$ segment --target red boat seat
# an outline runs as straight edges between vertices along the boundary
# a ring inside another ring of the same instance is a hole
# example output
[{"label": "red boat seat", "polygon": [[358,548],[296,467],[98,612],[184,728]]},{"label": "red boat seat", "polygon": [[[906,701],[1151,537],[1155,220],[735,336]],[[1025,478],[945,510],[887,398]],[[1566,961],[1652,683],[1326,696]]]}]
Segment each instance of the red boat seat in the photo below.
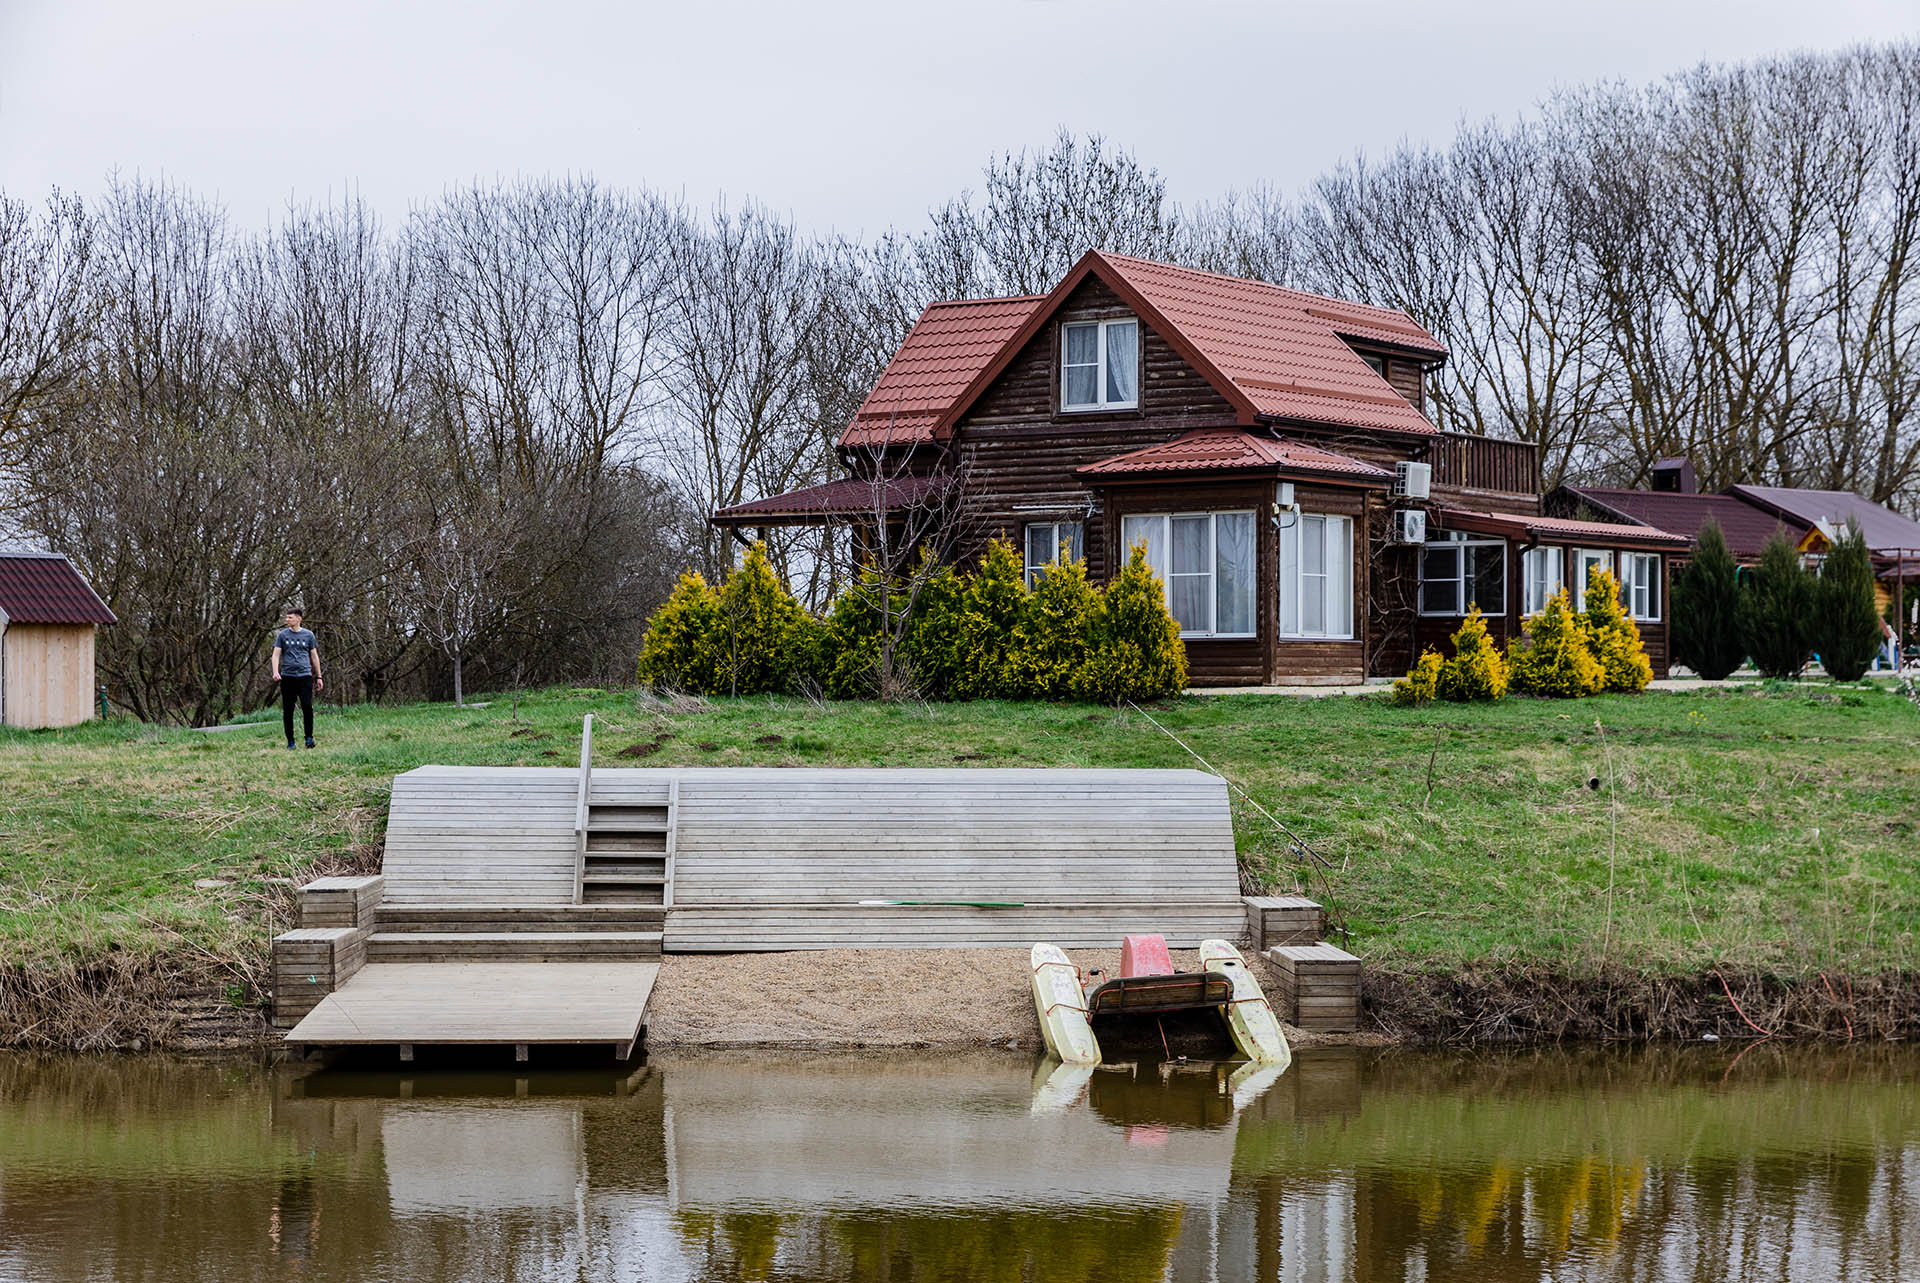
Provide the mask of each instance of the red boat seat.
[{"label": "red boat seat", "polygon": [[1120,974],[1122,978],[1167,975],[1174,973],[1168,947],[1162,934],[1143,934],[1124,937]]}]

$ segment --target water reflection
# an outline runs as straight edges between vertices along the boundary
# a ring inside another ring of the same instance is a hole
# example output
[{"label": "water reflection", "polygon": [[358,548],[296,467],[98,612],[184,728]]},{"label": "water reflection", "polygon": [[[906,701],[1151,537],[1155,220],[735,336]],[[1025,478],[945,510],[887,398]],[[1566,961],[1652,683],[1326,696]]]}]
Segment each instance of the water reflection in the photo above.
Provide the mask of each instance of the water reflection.
[{"label": "water reflection", "polygon": [[1920,1277],[1920,1056],[1900,1048],[1798,1051],[1760,1047],[1738,1062],[1719,1048],[1482,1057],[1340,1051],[1303,1053],[1278,1077],[1231,1065],[1146,1063],[1067,1072],[1017,1056],[698,1055],[658,1058],[640,1069],[515,1074],[313,1072],[170,1060],[0,1059],[0,1278],[986,1280],[1395,1280],[1896,1279]]}]

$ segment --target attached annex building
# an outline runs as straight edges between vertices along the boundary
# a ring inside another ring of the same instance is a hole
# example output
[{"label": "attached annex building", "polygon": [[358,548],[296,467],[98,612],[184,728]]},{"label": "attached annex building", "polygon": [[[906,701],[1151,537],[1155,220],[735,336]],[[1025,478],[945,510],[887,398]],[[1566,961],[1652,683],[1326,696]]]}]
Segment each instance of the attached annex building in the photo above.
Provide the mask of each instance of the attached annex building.
[{"label": "attached annex building", "polygon": [[69,726],[89,720],[96,710],[96,632],[99,625],[116,623],[113,613],[63,555],[43,552],[0,552],[0,724],[26,729]]},{"label": "attached annex building", "polygon": [[1084,557],[1096,581],[1117,574],[1129,547],[1143,542],[1181,628],[1195,685],[1346,683],[1405,671],[1422,647],[1440,644],[1475,604],[1504,640],[1562,584],[1578,595],[1597,566],[1617,572],[1657,672],[1666,671],[1666,559],[1687,541],[1642,524],[1556,519],[1543,514],[1534,446],[1438,430],[1424,412],[1425,377],[1447,359],[1446,347],[1404,313],[1152,261],[1092,251],[1048,295],[935,303],[922,315],[838,441],[847,478],[718,510],[711,520],[740,530],[792,524],[869,523],[960,486],[954,555],[972,557],[995,535],[1024,548],[1030,582],[1063,555]]}]

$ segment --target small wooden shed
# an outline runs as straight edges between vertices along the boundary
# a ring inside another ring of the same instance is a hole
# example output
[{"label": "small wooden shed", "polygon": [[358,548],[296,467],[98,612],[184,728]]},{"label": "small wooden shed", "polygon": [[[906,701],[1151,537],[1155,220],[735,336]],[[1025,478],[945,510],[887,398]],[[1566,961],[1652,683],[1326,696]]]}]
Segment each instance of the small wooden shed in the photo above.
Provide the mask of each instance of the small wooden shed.
[{"label": "small wooden shed", "polygon": [[0,724],[27,729],[68,726],[90,720],[96,708],[95,642],[97,626],[117,622],[112,612],[65,557],[57,553],[0,551]]}]

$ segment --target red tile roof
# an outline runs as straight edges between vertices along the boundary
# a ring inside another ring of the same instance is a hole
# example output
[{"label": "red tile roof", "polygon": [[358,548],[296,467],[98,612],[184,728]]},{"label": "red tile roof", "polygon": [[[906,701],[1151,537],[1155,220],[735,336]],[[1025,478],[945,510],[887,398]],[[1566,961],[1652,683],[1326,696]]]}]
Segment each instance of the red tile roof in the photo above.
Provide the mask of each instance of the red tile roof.
[{"label": "red tile roof", "polygon": [[1097,276],[1233,404],[1244,427],[1263,420],[1311,423],[1427,436],[1437,429],[1348,346],[1345,337],[1392,345],[1428,361],[1444,359],[1446,347],[1403,313],[1305,293],[1260,282],[1091,250],[1016,330],[936,422],[935,434],[946,434],[1088,275]]},{"label": "red tile roof", "polygon": [[0,552],[0,608],[12,624],[115,624],[115,616],[64,556],[57,554]]},{"label": "red tile roof", "polygon": [[724,525],[782,524],[783,520],[804,520],[826,516],[854,516],[873,512],[880,501],[890,510],[912,506],[951,483],[948,477],[913,476],[881,483],[884,491],[876,498],[873,482],[856,478],[846,478],[728,507],[711,514],[711,523]]},{"label": "red tile roof", "polygon": [[1744,562],[1757,560],[1768,538],[1777,530],[1785,530],[1796,540],[1805,532],[1805,524],[1789,525],[1757,507],[1731,495],[1636,490],[1569,485],[1567,491],[1597,510],[1684,535],[1696,542],[1709,517],[1719,523],[1733,557]]},{"label": "red tile roof", "polygon": [[840,437],[841,447],[857,448],[928,441],[938,418],[992,360],[1044,300],[1040,296],[940,302],[930,305],[910,332]]},{"label": "red tile roof", "polygon": [[1583,521],[1523,514],[1489,513],[1458,509],[1442,509],[1437,518],[1441,528],[1560,543],[1575,543],[1583,540],[1602,545],[1642,545],[1683,550],[1690,542],[1687,538],[1642,524]]},{"label": "red tile roof", "polygon": [[1386,484],[1393,474],[1370,463],[1298,442],[1279,440],[1239,428],[1210,428],[1191,431],[1164,443],[1131,451],[1078,468],[1077,475],[1095,477],[1227,471],[1296,472],[1356,479],[1375,484]]}]

